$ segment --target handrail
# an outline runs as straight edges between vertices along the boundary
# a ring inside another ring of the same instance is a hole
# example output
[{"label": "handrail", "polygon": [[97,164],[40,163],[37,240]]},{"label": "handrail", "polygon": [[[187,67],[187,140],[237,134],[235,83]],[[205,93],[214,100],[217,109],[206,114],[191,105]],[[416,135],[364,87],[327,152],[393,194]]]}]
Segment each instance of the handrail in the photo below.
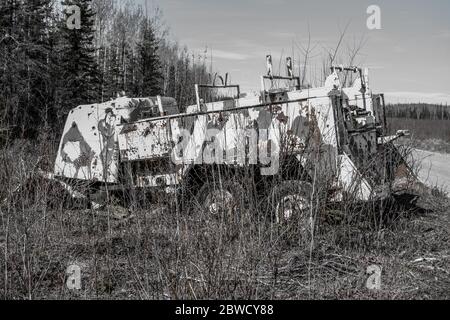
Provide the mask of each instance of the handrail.
[{"label": "handrail", "polygon": [[290,100],[269,103],[265,103],[254,105],[239,107],[222,110],[201,111],[193,113],[186,113],[170,115],[144,119],[130,123],[124,123],[124,125],[145,122],[149,121],[168,120],[178,118],[182,118],[210,114],[224,112],[229,112],[262,107],[281,104],[286,104],[291,103],[308,101],[310,99],[317,98],[319,97],[309,97],[305,98]]}]

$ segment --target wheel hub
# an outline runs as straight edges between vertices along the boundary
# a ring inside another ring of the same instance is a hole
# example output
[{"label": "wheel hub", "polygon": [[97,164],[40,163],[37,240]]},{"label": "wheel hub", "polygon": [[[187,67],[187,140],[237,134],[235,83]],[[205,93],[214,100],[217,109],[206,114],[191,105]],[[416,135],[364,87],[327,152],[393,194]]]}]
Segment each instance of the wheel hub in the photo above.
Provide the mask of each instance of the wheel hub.
[{"label": "wheel hub", "polygon": [[298,212],[303,215],[308,211],[309,205],[308,200],[304,197],[300,195],[287,195],[282,198],[277,204],[276,209],[276,215],[277,223],[290,220],[296,212]]},{"label": "wheel hub", "polygon": [[205,200],[205,206],[210,214],[215,215],[220,214],[218,213],[222,210],[229,210],[231,207],[233,203],[233,196],[229,191],[225,190],[215,190],[208,195]]}]

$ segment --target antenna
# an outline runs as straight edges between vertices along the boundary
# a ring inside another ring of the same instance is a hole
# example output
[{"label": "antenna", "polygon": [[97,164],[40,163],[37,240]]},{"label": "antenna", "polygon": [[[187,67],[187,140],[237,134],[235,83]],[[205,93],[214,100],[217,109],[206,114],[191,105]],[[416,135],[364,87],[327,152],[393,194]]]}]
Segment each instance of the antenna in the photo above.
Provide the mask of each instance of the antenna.
[{"label": "antenna", "polygon": [[367,90],[368,88],[369,90],[369,68],[364,68],[364,82]]},{"label": "antenna", "polygon": [[223,87],[225,85],[224,80],[222,76],[218,75],[218,76],[221,81]]},{"label": "antenna", "polygon": [[213,50],[211,45],[210,52],[210,74],[214,73],[213,72]]},{"label": "antenna", "polygon": [[292,58],[287,56],[286,61],[287,77],[292,78],[293,78],[293,73],[292,62]]},{"label": "antenna", "polygon": [[161,116],[164,116],[164,110],[161,97],[160,95],[157,95],[157,104],[159,112]]},{"label": "antenna", "polygon": [[272,77],[273,75],[272,57],[271,55],[267,55],[266,57],[267,71],[267,76]]}]

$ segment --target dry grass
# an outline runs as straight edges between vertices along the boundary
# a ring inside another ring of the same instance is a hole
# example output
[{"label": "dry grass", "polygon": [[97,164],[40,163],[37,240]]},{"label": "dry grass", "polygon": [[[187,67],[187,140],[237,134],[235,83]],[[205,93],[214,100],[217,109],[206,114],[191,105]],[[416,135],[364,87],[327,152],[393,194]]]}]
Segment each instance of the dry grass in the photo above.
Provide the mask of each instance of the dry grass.
[{"label": "dry grass", "polygon": [[[422,211],[396,205],[334,208],[322,207],[320,214],[327,213],[329,218],[320,220],[312,243],[305,243],[294,225],[280,226],[273,224],[262,211],[250,206],[240,211],[240,218],[232,223],[221,219],[212,219],[198,210],[186,214],[170,204],[157,203],[131,210],[127,210],[112,203],[100,211],[86,209],[69,211],[49,183],[41,181],[36,189],[1,205],[0,240],[0,297],[10,299],[269,299],[449,299],[450,288],[449,241],[449,217],[450,207],[446,199],[431,198],[432,210]],[[51,154],[48,148],[38,147],[32,153],[23,143],[16,147],[2,152],[3,165],[0,173],[1,195],[6,194],[34,168],[37,154]],[[82,268],[82,289],[78,291],[67,290],[66,283],[66,267],[74,262]],[[367,266],[376,264],[382,267],[382,288],[376,292],[365,288]],[[385,219],[381,224],[377,216],[382,209]]]}]

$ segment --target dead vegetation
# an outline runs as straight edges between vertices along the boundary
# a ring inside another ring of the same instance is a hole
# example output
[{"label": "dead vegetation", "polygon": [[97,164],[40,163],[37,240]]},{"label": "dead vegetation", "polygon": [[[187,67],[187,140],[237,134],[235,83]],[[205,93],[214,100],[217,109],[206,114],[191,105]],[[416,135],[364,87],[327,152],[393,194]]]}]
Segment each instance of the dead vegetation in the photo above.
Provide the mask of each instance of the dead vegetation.
[{"label": "dead vegetation", "polygon": [[[112,201],[103,210],[79,209],[66,209],[62,190],[54,189],[50,183],[41,181],[20,189],[20,197],[13,197],[13,190],[36,170],[36,163],[45,168],[48,159],[39,158],[39,154],[53,154],[46,145],[36,146],[24,142],[2,151],[0,179],[2,199],[5,194],[9,200],[1,204],[0,241],[0,296],[4,299],[284,299],[448,299],[450,290],[449,237],[449,203],[447,199],[429,194],[422,198],[430,204],[427,210],[420,210],[407,201],[385,202],[361,206],[348,200],[341,206],[324,205],[318,196],[310,200],[315,204],[309,214],[314,220],[314,228],[305,233],[299,219],[276,225],[267,207],[249,197],[250,192],[242,192],[232,214],[223,209],[217,217],[212,217],[196,206],[189,210],[180,210],[175,201],[161,197],[154,203],[125,208]],[[82,273],[82,290],[68,290],[66,268],[72,264],[80,265]],[[382,268],[380,291],[366,289],[367,267],[374,264]]]}]

